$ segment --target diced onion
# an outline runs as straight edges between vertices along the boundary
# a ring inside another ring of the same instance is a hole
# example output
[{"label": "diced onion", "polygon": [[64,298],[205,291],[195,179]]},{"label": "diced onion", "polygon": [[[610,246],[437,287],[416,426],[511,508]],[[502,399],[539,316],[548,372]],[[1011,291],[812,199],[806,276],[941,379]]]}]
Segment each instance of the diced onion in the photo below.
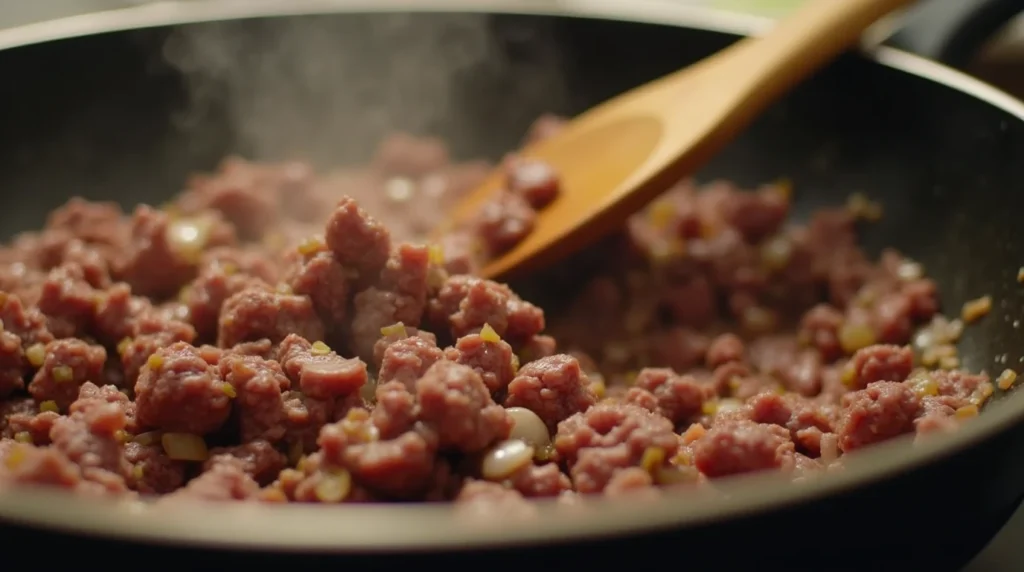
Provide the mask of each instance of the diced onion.
[{"label": "diced onion", "polygon": [[148,446],[153,445],[160,441],[161,433],[158,431],[151,431],[138,434],[134,437],[133,441],[143,446]]},{"label": "diced onion", "polygon": [[513,426],[510,433],[509,438],[521,440],[530,445],[536,447],[543,447],[549,445],[551,441],[551,437],[547,427],[538,415],[531,410],[521,407],[511,407],[506,409],[507,414],[513,419]]},{"label": "diced onion", "polygon": [[999,388],[1004,391],[1009,390],[1015,383],[1017,379],[1017,374],[1014,370],[1006,369],[996,378],[996,383]]},{"label": "diced onion", "polygon": [[657,447],[648,447],[644,452],[641,462],[641,466],[644,470],[653,475],[656,469],[662,466],[666,459],[666,455],[664,449]]},{"label": "diced onion", "polygon": [[5,457],[4,459],[6,467],[10,470],[14,470],[26,460],[28,455],[28,449],[23,445],[19,445],[12,448]]},{"label": "diced onion", "polygon": [[315,495],[320,502],[327,503],[337,503],[343,501],[350,494],[352,482],[350,474],[346,471],[342,470],[337,470],[328,472],[322,473],[314,488]]},{"label": "diced onion", "polygon": [[992,298],[988,295],[969,301],[963,304],[961,316],[964,322],[971,323],[978,320],[988,314],[992,308]]},{"label": "diced onion", "polygon": [[402,338],[407,337],[407,332],[404,323],[398,322],[389,326],[382,327],[380,331],[382,336],[388,337],[391,336],[396,336]]},{"label": "diced onion", "polygon": [[314,355],[325,355],[329,354],[332,350],[328,345],[321,341],[317,341],[312,344],[311,349],[311,353]]},{"label": "diced onion", "polygon": [[936,396],[939,394],[939,387],[938,383],[934,378],[925,375],[917,379],[910,380],[911,385],[913,390],[919,397]]},{"label": "diced onion", "polygon": [[206,218],[180,218],[174,220],[168,225],[166,236],[170,249],[189,264],[197,264],[208,243],[213,222]]},{"label": "diced onion", "polygon": [[436,244],[432,244],[428,246],[428,261],[432,264],[439,266],[445,265],[445,255],[443,246]]},{"label": "diced onion", "polygon": [[960,407],[955,412],[956,417],[962,419],[966,419],[974,417],[979,414],[979,410],[978,406],[971,404]]},{"label": "diced onion", "polygon": [[500,337],[493,328],[489,324],[485,323],[480,332],[480,337],[482,341],[489,343],[497,343],[501,341]]},{"label": "diced onion", "polygon": [[66,383],[72,381],[74,377],[73,369],[69,366],[65,365],[60,365],[52,368],[52,378],[58,383]]},{"label": "diced onion", "polygon": [[838,334],[840,345],[844,352],[848,354],[852,354],[859,350],[872,345],[877,341],[874,332],[870,326],[862,324],[846,322],[840,328]]},{"label": "diced onion", "polygon": [[522,440],[516,439],[510,439],[496,445],[485,454],[481,466],[481,474],[485,479],[495,481],[503,480],[532,462],[535,452],[534,448]]},{"label": "diced onion", "polygon": [[161,438],[161,443],[165,452],[171,460],[194,461],[205,461],[208,457],[208,450],[205,442],[200,435],[185,433],[164,433]]},{"label": "diced onion", "polygon": [[164,362],[163,357],[155,353],[150,355],[146,363],[149,369],[155,371],[160,369],[163,365]]},{"label": "diced onion", "polygon": [[45,346],[39,342],[29,347],[25,352],[26,357],[31,366],[38,368],[42,366],[45,360]]},{"label": "diced onion", "polygon": [[298,252],[304,256],[311,256],[326,248],[324,241],[320,236],[313,236],[305,239],[299,244],[297,248]]}]

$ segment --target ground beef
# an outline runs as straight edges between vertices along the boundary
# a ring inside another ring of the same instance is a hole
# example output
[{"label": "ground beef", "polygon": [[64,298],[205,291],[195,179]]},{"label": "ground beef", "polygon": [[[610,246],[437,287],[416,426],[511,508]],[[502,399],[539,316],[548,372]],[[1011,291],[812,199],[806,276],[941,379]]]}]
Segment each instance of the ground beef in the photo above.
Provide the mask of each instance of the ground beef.
[{"label": "ground beef", "polygon": [[270,361],[258,356],[234,355],[226,355],[220,359],[218,365],[220,374],[226,383],[230,384],[235,393],[234,406],[239,425],[240,437],[245,444],[259,439],[274,442],[280,441],[285,435],[286,429],[283,423],[285,416],[285,404],[283,392],[289,389],[290,383],[279,363],[275,361]]},{"label": "ground beef", "polygon": [[134,389],[137,407],[137,420],[140,426],[170,431],[200,434],[209,433],[221,427],[230,415],[232,386],[221,378],[216,368],[207,362],[196,348],[183,342],[178,342],[153,354],[144,366]]},{"label": "ground beef", "polygon": [[232,447],[210,450],[210,457],[205,464],[205,469],[209,470],[214,464],[233,464],[239,467],[256,481],[266,485],[273,481],[282,470],[287,467],[287,460],[285,456],[274,448],[269,442],[261,440],[252,440],[244,444]]},{"label": "ground beef", "polygon": [[490,444],[507,437],[514,423],[504,409],[492,400],[489,390],[478,373],[470,367],[448,361],[441,361],[431,366],[415,384],[415,391],[420,410],[418,418],[437,432],[440,448],[470,453],[481,451]]},{"label": "ground beef", "polygon": [[744,421],[726,422],[714,426],[693,445],[694,464],[703,474],[713,478],[754,471],[783,467],[787,457],[792,457],[794,447],[787,430],[776,425]]},{"label": "ground beef", "polygon": [[136,441],[132,441],[125,444],[124,451],[125,460],[131,465],[131,475],[129,481],[132,489],[145,494],[164,494],[169,493],[181,487],[186,482],[186,462],[172,460],[166,453],[161,445],[155,444],[149,444],[145,445]]},{"label": "ground beef", "polygon": [[590,385],[590,381],[582,371],[579,362],[572,356],[561,354],[532,361],[522,368],[508,386],[508,396],[505,401],[506,407],[522,407],[534,411],[547,425],[552,432],[560,422],[574,414],[584,411],[596,403],[597,397]]},{"label": "ground beef", "polygon": [[28,387],[29,392],[38,402],[53,401],[61,409],[67,408],[78,396],[82,384],[88,381],[102,382],[104,366],[107,356],[104,347],[90,345],[79,339],[63,339],[51,342],[41,349],[44,355],[43,361]]},{"label": "ground beef", "polygon": [[516,374],[519,367],[519,360],[508,343],[502,340],[488,340],[478,334],[471,334],[458,339],[454,347],[449,349],[446,357],[451,360],[474,368],[481,376],[492,395],[503,395]]},{"label": "ground beef", "polygon": [[387,345],[381,358],[377,381],[380,385],[393,381],[397,381],[412,389],[416,381],[435,363],[445,357],[445,353],[437,347],[435,342],[415,335],[396,340]]},{"label": "ground beef", "polygon": [[249,288],[235,294],[225,300],[222,306],[218,325],[217,344],[222,347],[230,347],[243,342],[269,339],[273,342],[278,342],[294,332],[309,340],[322,340],[324,336],[324,325],[317,315],[310,297],[279,293],[260,288]]},{"label": "ground beef", "polygon": [[[701,414],[704,403],[715,394],[714,387],[710,384],[698,381],[695,377],[688,375],[681,376],[666,368],[645,368],[635,378],[635,388],[649,392],[657,402],[656,411],[678,425],[683,424]],[[635,392],[633,399],[639,399]]]},{"label": "ground beef", "polygon": [[659,450],[664,458],[672,458],[679,445],[678,438],[670,421],[661,416],[631,404],[600,403],[559,423],[554,445],[559,455],[565,460],[577,491],[587,493],[600,492],[609,482],[617,470],[639,465],[648,450]]},{"label": "ground beef", "polygon": [[[491,523],[535,514],[530,498],[555,498],[570,506],[593,494],[656,499],[661,488],[702,486],[712,479],[768,470],[783,471],[796,481],[840,467],[847,452],[906,434],[929,435],[953,430],[977,414],[994,391],[990,378],[961,370],[954,345],[963,325],[939,316],[938,287],[915,262],[889,248],[874,262],[856,241],[866,199],[813,212],[805,224],[788,224],[791,188],[780,182],[745,191],[728,182],[678,182],[600,245],[516,288],[472,275],[490,255],[512,248],[529,234],[539,213],[560,198],[561,182],[553,166],[512,153],[502,162],[500,188],[469,223],[440,237],[431,235],[463,194],[487,178],[488,162],[454,163],[442,141],[400,134],[383,142],[370,166],[322,175],[305,163],[262,164],[229,157],[214,172],[190,178],[183,193],[160,208],[72,199],[51,214],[41,231],[21,234],[0,248],[0,484],[48,484],[88,495],[156,495],[165,501],[219,501],[350,503],[408,501],[453,503]],[[559,132],[565,120],[545,115],[533,125],[527,139],[536,142]]]},{"label": "ground beef", "polygon": [[857,351],[847,365],[850,378],[848,383],[852,388],[861,389],[877,381],[892,381],[899,382],[904,380],[910,375],[913,365],[913,354],[910,348],[890,345],[875,345]]},{"label": "ground beef", "polygon": [[874,383],[864,389],[844,396],[844,404],[837,430],[840,449],[847,452],[909,432],[914,430],[914,420],[922,410],[920,400],[910,387],[900,383],[883,381]]}]

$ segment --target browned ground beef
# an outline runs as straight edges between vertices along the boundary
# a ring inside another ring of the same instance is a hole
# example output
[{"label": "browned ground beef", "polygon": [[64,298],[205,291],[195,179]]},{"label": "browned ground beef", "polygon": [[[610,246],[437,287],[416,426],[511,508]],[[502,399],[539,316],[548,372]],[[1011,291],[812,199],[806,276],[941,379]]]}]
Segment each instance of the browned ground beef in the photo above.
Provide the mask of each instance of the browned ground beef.
[{"label": "browned ground beef", "polygon": [[[478,224],[453,232],[441,246],[415,242],[440,221],[455,199],[488,172],[486,163],[453,164],[441,142],[403,135],[385,142],[369,168],[317,177],[305,164],[262,165],[228,158],[216,173],[195,177],[174,202],[125,214],[115,205],[74,198],[51,215],[43,231],[18,236],[0,252],[0,484],[44,483],[94,495],[163,495],[162,499],[255,500],[268,502],[487,501],[511,512],[529,509],[522,498],[657,492],[667,487],[699,487],[711,479],[773,468],[801,478],[838,467],[851,451],[900,435],[952,430],[975,414],[993,390],[988,378],[960,371],[953,346],[963,326],[939,316],[936,287],[913,262],[890,250],[872,262],[856,244],[857,219],[877,215],[876,207],[862,200],[815,214],[806,225],[788,225],[790,190],[781,183],[746,192],[726,183],[676,185],[600,248],[606,248],[573,299],[548,315],[504,285],[472,276],[480,257],[509,248],[529,232],[537,213],[559,193],[557,173],[546,165],[509,157],[507,190],[482,210]],[[534,139],[558,131],[559,119],[546,116],[530,132]]]}]

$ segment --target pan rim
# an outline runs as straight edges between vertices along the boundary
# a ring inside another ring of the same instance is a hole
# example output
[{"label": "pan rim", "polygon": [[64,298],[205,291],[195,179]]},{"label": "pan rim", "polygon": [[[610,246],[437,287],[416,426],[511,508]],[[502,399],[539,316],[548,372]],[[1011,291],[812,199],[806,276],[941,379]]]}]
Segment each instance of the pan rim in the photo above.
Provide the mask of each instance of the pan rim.
[{"label": "pan rim", "polygon": [[[780,475],[754,475],[739,477],[716,487],[722,495],[668,494],[655,503],[641,507],[595,499],[578,511],[559,510],[551,501],[538,503],[541,519],[497,524],[458,513],[449,506],[351,506],[337,511],[314,506],[218,505],[211,511],[207,505],[150,505],[135,501],[107,501],[78,497],[61,491],[26,489],[0,491],[0,519],[57,530],[129,540],[252,550],[343,552],[473,549],[576,540],[673,527],[681,528],[778,509],[860,487],[955,453],[1024,421],[1024,398],[1013,397],[988,409],[981,417],[954,434],[908,448],[907,439],[894,440],[858,454],[841,473],[795,486]],[[207,0],[203,2],[158,2],[0,30],[0,49],[129,29],[242,18],[311,14],[403,11],[426,12],[484,12],[620,20],[709,30],[740,35],[759,33],[771,25],[771,19],[653,0],[483,0],[468,11],[460,0],[431,0],[428,7],[420,0],[295,0],[285,3],[257,0]],[[1024,103],[970,76],[914,55],[886,47],[867,48],[867,55],[879,64],[961,91],[1024,121]]]}]

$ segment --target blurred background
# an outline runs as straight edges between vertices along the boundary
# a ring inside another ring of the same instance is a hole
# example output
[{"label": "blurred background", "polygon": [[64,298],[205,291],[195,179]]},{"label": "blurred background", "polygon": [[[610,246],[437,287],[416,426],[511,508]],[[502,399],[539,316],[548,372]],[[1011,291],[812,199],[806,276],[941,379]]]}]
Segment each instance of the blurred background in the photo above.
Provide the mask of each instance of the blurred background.
[{"label": "blurred background", "polygon": [[[1016,20],[1002,31],[968,68],[969,72],[1024,99],[1024,14]],[[155,0],[36,0],[30,1],[0,0],[0,28],[8,27],[78,14],[140,4],[153,3]],[[666,2],[676,2],[702,5],[730,11],[746,12],[769,17],[776,17],[784,14],[800,4],[802,0],[662,0]]]}]

